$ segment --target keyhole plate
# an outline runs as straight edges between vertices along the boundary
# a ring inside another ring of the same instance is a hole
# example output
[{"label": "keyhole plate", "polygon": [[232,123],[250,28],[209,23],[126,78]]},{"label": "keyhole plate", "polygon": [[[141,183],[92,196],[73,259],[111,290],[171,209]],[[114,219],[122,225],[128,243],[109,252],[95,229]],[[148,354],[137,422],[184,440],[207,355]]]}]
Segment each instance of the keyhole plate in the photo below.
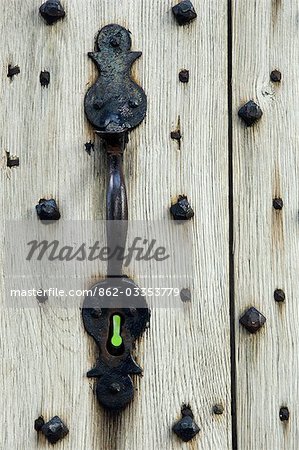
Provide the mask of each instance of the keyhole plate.
[{"label": "keyhole plate", "polygon": [[[82,312],[83,320],[86,331],[92,336],[99,348],[99,358],[95,367],[88,372],[87,376],[98,378],[96,392],[98,400],[107,410],[122,410],[134,397],[134,390],[130,374],[142,374],[142,369],[134,360],[132,353],[134,341],[144,332],[150,319],[150,313],[144,296],[135,294],[139,291],[138,287],[131,279],[124,277],[108,278],[96,284],[90,289],[95,295],[85,297]],[[121,338],[121,351],[112,351],[107,343],[114,337],[118,345]],[[105,296],[102,292],[119,292],[118,296]],[[111,331],[111,322],[115,321]]]}]

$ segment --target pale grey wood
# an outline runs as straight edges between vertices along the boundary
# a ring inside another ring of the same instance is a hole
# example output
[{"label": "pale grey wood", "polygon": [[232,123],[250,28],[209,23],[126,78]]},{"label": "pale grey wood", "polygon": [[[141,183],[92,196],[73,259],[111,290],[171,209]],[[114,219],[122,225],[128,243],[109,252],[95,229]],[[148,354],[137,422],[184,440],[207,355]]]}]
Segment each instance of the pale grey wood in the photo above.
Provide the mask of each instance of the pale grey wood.
[{"label": "pale grey wood", "polygon": [[[126,155],[126,168],[131,219],[170,219],[169,210],[171,199],[182,193],[187,194],[195,211],[195,219],[186,226],[186,239],[193,237],[194,247],[192,303],[179,310],[154,310],[150,327],[137,350],[138,360],[144,368],[144,378],[135,381],[138,389],[134,403],[117,419],[112,419],[98,407],[92,391],[93,381],[84,376],[95,361],[97,349],[84,331],[79,310],[54,309],[50,302],[43,307],[12,311],[3,306],[1,313],[1,407],[5,412],[1,435],[1,448],[33,450],[47,446],[43,438],[38,438],[33,428],[34,419],[42,413],[47,419],[58,413],[70,427],[70,436],[56,445],[57,449],[115,450],[134,449],[181,449],[183,444],[171,432],[172,424],[179,418],[181,403],[190,402],[201,432],[189,448],[231,449],[228,247],[227,62],[227,0],[193,1],[198,13],[198,20],[188,27],[178,27],[171,14],[172,1],[94,0],[64,1],[68,18],[52,27],[47,27],[38,14],[39,1],[3,1],[0,25],[2,40],[1,64],[2,68],[0,122],[3,155],[1,175],[3,218],[35,219],[35,205],[40,198],[52,196],[57,199],[64,219],[104,219],[105,160],[97,151],[90,156],[84,151],[84,143],[95,138],[84,117],[83,101],[86,90],[96,77],[96,70],[86,54],[93,48],[93,39],[98,29],[108,23],[118,23],[131,29],[134,49],[143,51],[143,56],[136,64],[134,71],[148,95],[148,119],[131,135]],[[20,167],[12,169],[5,167],[5,150],[20,156]],[[181,149],[169,136],[175,127],[180,116],[183,137]],[[52,72],[49,88],[41,88],[38,75],[43,68]],[[22,72],[11,81],[5,76],[8,63],[18,64]],[[190,69],[190,82],[185,86],[178,81],[178,71],[183,68]],[[223,403],[225,411],[221,417],[212,414],[213,403]]]},{"label": "pale grey wood", "polygon": [[[299,231],[298,212],[299,206],[298,173],[299,162],[298,149],[298,93],[299,89],[298,70],[299,61],[298,46],[298,1],[284,2],[267,0],[255,1],[233,1],[233,107],[234,147],[235,266],[237,377],[237,407],[239,448],[248,450],[260,448],[266,450],[279,449],[292,450],[298,448],[298,379],[299,375],[298,352],[298,241]],[[256,336],[251,336],[239,327],[237,319],[251,305],[255,306],[268,318],[265,327]],[[264,113],[262,120],[256,126],[246,129],[237,116],[238,107],[250,99],[257,101]],[[282,424],[279,419],[279,408],[285,405],[289,407],[291,416],[289,423]],[[273,298],[273,292],[277,287],[286,291],[286,303],[278,305]],[[270,72],[276,68],[282,71],[282,84],[275,84],[270,81]],[[281,212],[272,209],[272,200],[274,196],[282,197],[285,205]]]}]

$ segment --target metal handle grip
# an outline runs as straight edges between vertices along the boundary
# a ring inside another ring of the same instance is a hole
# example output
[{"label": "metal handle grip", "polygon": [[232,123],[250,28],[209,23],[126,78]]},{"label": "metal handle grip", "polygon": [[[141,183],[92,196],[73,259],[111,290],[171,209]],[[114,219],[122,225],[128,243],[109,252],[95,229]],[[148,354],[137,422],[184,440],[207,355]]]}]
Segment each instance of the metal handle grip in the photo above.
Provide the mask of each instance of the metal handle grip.
[{"label": "metal handle grip", "polygon": [[123,257],[125,250],[127,236],[128,222],[128,210],[127,195],[123,169],[123,155],[126,142],[126,133],[121,134],[105,135],[106,148],[108,161],[108,182],[106,198],[107,239],[109,249],[111,249],[114,256],[108,260],[107,276],[121,276],[122,272],[122,267]]}]

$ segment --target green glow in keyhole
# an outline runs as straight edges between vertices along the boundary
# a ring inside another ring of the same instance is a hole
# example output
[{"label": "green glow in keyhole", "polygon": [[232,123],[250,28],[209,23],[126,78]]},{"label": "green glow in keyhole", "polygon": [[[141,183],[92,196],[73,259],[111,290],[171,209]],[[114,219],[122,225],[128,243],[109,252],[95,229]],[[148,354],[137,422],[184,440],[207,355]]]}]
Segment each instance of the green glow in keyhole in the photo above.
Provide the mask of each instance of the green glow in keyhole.
[{"label": "green glow in keyhole", "polygon": [[120,336],[121,326],[121,317],[118,315],[113,315],[112,320],[113,318],[113,334],[111,340],[111,344],[115,347],[119,347],[121,346],[123,341],[121,335]]}]

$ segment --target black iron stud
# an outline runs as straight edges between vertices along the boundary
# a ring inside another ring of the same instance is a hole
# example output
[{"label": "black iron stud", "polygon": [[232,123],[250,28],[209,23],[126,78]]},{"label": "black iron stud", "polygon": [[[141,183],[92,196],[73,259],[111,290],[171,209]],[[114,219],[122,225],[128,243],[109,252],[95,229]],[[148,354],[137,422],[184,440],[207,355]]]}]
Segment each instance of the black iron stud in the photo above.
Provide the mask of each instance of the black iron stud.
[{"label": "black iron stud", "polygon": [[41,86],[46,87],[49,85],[50,81],[50,72],[46,71],[41,71],[40,76],[40,82]]},{"label": "black iron stud", "polygon": [[16,65],[17,66],[13,66],[10,64],[9,63],[8,68],[7,77],[11,79],[12,81],[12,78],[16,75],[20,73],[20,67]]},{"label": "black iron stud", "polygon": [[248,127],[251,126],[259,120],[260,120],[263,114],[263,113],[260,107],[253,101],[251,100],[248,102],[239,109],[238,113],[239,117],[243,120]]},{"label": "black iron stud", "polygon": [[274,297],[275,301],[281,303],[285,301],[286,295],[285,297],[285,292],[281,289],[276,289],[274,292]]},{"label": "black iron stud", "polygon": [[259,312],[255,307],[251,307],[246,311],[240,319],[240,324],[244,326],[249,332],[253,334],[255,333],[265,324],[266,320],[262,313]]},{"label": "black iron stud", "polygon": [[270,75],[270,78],[272,82],[276,82],[277,83],[281,82],[282,77],[281,72],[277,70],[273,70]]},{"label": "black iron stud", "polygon": [[174,220],[178,220],[182,221],[185,220],[189,220],[194,216],[194,212],[188,200],[187,196],[181,194],[178,198],[177,203],[173,204],[170,208],[170,211],[174,219]]},{"label": "black iron stud", "polygon": [[279,416],[280,420],[284,422],[284,421],[288,421],[290,416],[289,410],[288,407],[284,407],[286,406],[282,407],[281,407],[279,412]]},{"label": "black iron stud", "polygon": [[65,16],[65,11],[59,0],[48,0],[40,6],[39,10],[41,15],[49,26],[53,24],[59,20],[64,18]]},{"label": "black iron stud", "polygon": [[277,210],[282,210],[284,203],[283,205],[283,200],[280,198],[274,198],[273,201],[273,208]]},{"label": "black iron stud", "polygon": [[37,432],[41,431],[42,428],[45,423],[44,418],[41,416],[37,418],[34,423],[34,428]]},{"label": "black iron stud", "polygon": [[45,221],[45,223],[57,220],[59,220],[61,216],[56,201],[53,199],[40,199],[38,205],[36,205],[36,210],[37,214],[40,219],[40,220]]},{"label": "black iron stud", "polygon": [[222,415],[224,413],[224,409],[223,405],[219,404],[217,404],[213,406],[213,413],[216,415]]},{"label": "black iron stud", "polygon": [[186,288],[183,288],[180,292],[180,297],[182,301],[182,302],[186,303],[184,302],[190,302],[191,300],[191,293],[190,289]]},{"label": "black iron stud", "polygon": [[183,83],[188,83],[189,81],[189,70],[185,69],[184,69],[179,72],[179,80]]},{"label": "black iron stud", "polygon": [[38,303],[42,304],[47,302],[49,298],[47,292],[42,289],[39,289],[37,292],[36,298],[38,302]]},{"label": "black iron stud", "polygon": [[19,158],[18,156],[14,156],[10,155],[10,152],[6,152],[7,162],[7,167],[18,167],[20,163]]},{"label": "black iron stud", "polygon": [[183,25],[187,24],[194,20],[197,16],[196,12],[193,5],[191,1],[187,0],[183,0],[172,8],[173,13],[177,21],[180,26]]},{"label": "black iron stud", "polygon": [[199,433],[200,429],[194,420],[194,416],[190,407],[190,406],[183,405],[183,406],[181,411],[182,417],[173,427],[173,432],[181,439],[185,442],[187,442],[194,438],[198,433]]},{"label": "black iron stud", "polygon": [[[65,437],[69,432],[69,430],[65,423],[57,416],[55,416],[49,421],[43,425],[41,426],[40,430],[44,435],[45,436],[49,443],[54,444]],[[42,418],[38,418],[40,419],[36,419],[39,420]],[[36,426],[37,422],[37,421],[35,423]]]},{"label": "black iron stud", "polygon": [[180,129],[177,130],[173,131],[172,131],[170,135],[171,139],[178,141],[180,144],[180,141],[182,137]]}]

